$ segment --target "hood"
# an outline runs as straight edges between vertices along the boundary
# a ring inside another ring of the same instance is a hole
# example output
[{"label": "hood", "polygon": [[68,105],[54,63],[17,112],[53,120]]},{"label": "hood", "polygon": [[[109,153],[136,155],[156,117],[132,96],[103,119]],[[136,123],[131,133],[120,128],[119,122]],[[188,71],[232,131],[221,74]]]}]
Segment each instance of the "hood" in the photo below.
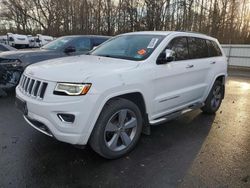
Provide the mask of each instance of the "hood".
[{"label": "hood", "polygon": [[131,69],[137,67],[139,64],[139,62],[112,58],[96,56],[88,55],[83,55],[79,56],[69,57],[64,58],[54,59],[34,64],[26,68],[25,74],[34,77],[50,81],[61,82],[82,82],[86,81],[93,76],[113,73],[117,73]]},{"label": "hood", "polygon": [[0,55],[0,59],[18,59],[22,62],[26,64],[29,64],[34,63],[48,59],[52,58],[51,57],[57,56],[61,53],[57,51],[46,50],[42,49],[35,49],[33,50],[20,50],[14,51],[2,52]]}]

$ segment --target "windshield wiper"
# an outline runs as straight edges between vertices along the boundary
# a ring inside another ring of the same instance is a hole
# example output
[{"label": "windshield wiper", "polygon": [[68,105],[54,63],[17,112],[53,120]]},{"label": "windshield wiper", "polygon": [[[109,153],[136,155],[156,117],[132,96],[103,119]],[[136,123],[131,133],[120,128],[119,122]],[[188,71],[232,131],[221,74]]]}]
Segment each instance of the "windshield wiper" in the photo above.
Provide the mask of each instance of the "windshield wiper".
[{"label": "windshield wiper", "polygon": [[98,54],[92,54],[94,55],[104,57],[114,58],[119,59],[131,60],[138,61],[138,59],[131,57],[126,56],[122,56],[116,55],[118,56],[113,55],[109,55],[103,54],[105,55],[98,55],[100,54],[96,55]]}]

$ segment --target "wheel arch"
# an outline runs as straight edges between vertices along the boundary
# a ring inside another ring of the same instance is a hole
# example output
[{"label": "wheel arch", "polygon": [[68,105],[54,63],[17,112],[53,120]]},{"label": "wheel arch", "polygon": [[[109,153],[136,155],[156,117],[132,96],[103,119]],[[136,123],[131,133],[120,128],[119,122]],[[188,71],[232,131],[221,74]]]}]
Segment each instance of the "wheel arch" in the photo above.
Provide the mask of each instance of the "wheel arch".
[{"label": "wheel arch", "polygon": [[148,125],[148,113],[147,109],[148,109],[146,102],[145,97],[140,91],[136,90],[130,91],[129,91],[121,93],[114,93],[111,95],[105,97],[105,98],[99,106],[98,113],[97,111],[96,116],[94,119],[91,123],[91,125],[88,130],[89,134],[87,137],[87,139],[88,141],[94,129],[100,115],[101,114],[104,107],[110,100],[113,100],[119,98],[123,98],[131,101],[137,105],[142,113],[143,119],[146,122],[143,122],[144,125]]},{"label": "wheel arch", "polygon": [[225,85],[226,79],[226,75],[225,75],[221,74],[223,75],[218,75],[215,79],[213,83],[218,80],[219,82],[220,80],[222,84]]},{"label": "wheel arch", "polygon": [[142,114],[143,118],[147,117],[148,119],[147,114],[147,109],[144,97],[141,92],[132,92],[130,93],[122,94],[111,98],[104,104],[108,103],[107,102],[116,98],[121,98],[129,100],[134,103],[138,106]]},{"label": "wheel arch", "polygon": [[223,73],[224,74],[220,74],[216,75],[211,83],[211,86],[210,84],[209,89],[207,93],[206,94],[205,100],[206,100],[215,82],[218,80],[222,82],[223,90],[223,98],[224,100],[225,91],[225,87],[226,79],[227,75]]}]

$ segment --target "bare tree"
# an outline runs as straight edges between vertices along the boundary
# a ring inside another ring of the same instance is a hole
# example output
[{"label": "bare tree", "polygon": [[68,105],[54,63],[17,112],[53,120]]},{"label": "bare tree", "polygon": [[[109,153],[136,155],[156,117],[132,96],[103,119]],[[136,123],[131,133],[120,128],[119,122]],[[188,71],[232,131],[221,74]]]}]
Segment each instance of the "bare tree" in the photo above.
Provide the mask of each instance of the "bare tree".
[{"label": "bare tree", "polygon": [[100,34],[113,35],[126,32],[142,30],[173,30],[196,31],[208,34],[218,38],[221,42],[230,43],[250,43],[250,0],[2,0],[0,3],[1,10],[0,15],[0,33],[12,32],[32,34],[41,33],[57,36],[72,34]]}]

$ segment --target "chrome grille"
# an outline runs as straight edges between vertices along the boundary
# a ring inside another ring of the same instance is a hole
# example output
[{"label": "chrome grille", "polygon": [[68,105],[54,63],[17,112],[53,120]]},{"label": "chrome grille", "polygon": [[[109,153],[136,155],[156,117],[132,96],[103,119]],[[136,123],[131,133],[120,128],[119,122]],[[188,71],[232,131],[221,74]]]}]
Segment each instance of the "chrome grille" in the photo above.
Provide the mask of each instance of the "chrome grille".
[{"label": "chrome grille", "polygon": [[49,83],[45,82],[35,79],[29,77],[24,75],[22,75],[22,76],[19,83],[19,87],[20,91],[29,96],[40,99],[43,99],[47,88],[48,84]]}]

